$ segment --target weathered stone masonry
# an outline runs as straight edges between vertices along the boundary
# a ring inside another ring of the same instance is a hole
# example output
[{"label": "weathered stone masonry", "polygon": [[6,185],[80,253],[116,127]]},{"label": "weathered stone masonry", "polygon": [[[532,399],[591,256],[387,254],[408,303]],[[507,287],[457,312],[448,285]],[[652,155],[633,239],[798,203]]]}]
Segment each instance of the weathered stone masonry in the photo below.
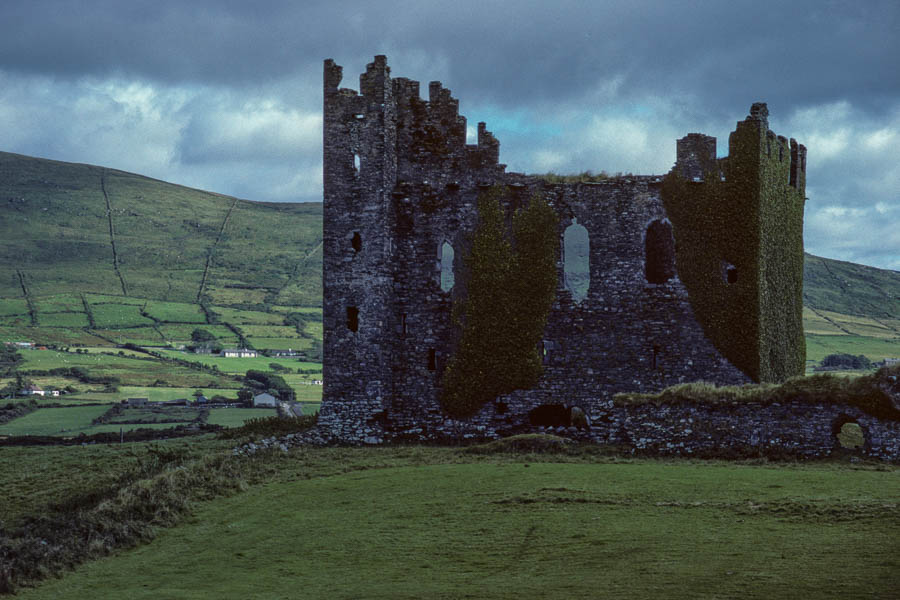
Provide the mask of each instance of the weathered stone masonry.
[{"label": "weathered stone masonry", "polygon": [[[506,172],[499,160],[499,141],[479,122],[477,144],[466,144],[466,118],[458,114],[458,101],[438,82],[429,83],[428,100],[421,100],[418,82],[391,76],[384,56],[377,56],[360,77],[359,92],[341,88],[342,68],[327,59],[324,70],[324,393],[319,424],[338,439],[375,442],[388,438],[436,439],[462,435],[494,435],[527,429],[541,405],[577,406],[598,423],[609,415],[616,392],[656,391],[675,383],[702,380],[725,384],[781,379],[797,373],[795,367],[768,367],[780,354],[769,347],[754,346],[750,367],[737,366],[731,349],[710,339],[709,330],[724,326],[701,309],[699,316],[676,262],[676,241],[687,235],[673,228],[663,195],[663,176],[626,176],[595,183],[551,184],[534,177]],[[514,209],[536,194],[544,196],[559,215],[559,286],[544,335],[545,369],[537,387],[499,398],[468,421],[452,421],[443,414],[438,401],[441,371],[455,341],[450,308],[462,285],[450,287],[446,271],[451,247],[456,272],[477,219],[478,193],[498,184],[504,188],[507,208]],[[767,172],[766,162],[717,160],[714,138],[693,133],[678,141],[675,173],[686,186],[704,187],[710,178],[785,178],[776,191],[801,207],[794,229],[802,231],[802,205],[805,188],[805,148],[769,132],[764,105],[756,105],[730,141],[731,152],[758,143],[757,157],[774,142],[781,162]],[[742,264],[714,245],[715,259],[702,284],[722,297],[718,310],[727,314],[732,297],[753,297],[752,328],[763,322],[794,333],[801,326],[799,282],[773,279],[760,264]],[[565,276],[564,238],[572,225],[586,228],[589,239],[589,286],[585,298],[575,298]],[[742,204],[757,202],[767,187],[746,188],[727,213],[733,237],[764,248],[772,236],[756,221],[741,220]],[[802,259],[802,237],[787,244]]]}]

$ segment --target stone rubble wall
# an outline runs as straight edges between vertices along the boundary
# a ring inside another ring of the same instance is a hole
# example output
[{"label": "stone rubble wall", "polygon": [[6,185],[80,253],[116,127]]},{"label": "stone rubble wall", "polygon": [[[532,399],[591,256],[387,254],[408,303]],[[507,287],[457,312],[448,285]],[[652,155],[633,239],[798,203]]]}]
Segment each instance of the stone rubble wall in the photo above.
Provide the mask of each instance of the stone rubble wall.
[{"label": "stone rubble wall", "polygon": [[[377,56],[360,77],[359,91],[341,88],[342,68],[329,59],[324,66],[324,385],[319,427],[335,438],[356,443],[408,438],[428,440],[516,431],[529,426],[529,413],[541,405],[575,406],[594,419],[608,411],[614,394],[621,392],[654,392],[681,382],[704,380],[722,384],[746,384],[752,379],[726,359],[705,333],[674,263],[674,238],[659,247],[672,249],[670,275],[652,284],[648,275],[648,231],[672,232],[661,194],[662,176],[623,176],[596,183],[550,184],[538,178],[508,172],[499,161],[499,143],[482,122],[477,125],[477,144],[466,144],[467,124],[452,93],[438,82],[428,84],[428,100],[420,98],[419,83],[405,78],[392,78],[384,56]],[[537,387],[501,397],[466,422],[448,420],[439,406],[441,374],[458,335],[451,319],[453,301],[465,295],[460,275],[469,235],[476,225],[478,195],[494,185],[503,188],[505,208],[512,212],[536,195],[543,196],[559,215],[558,290],[544,335],[545,371]],[[567,227],[576,224],[586,228],[589,236],[590,283],[586,299],[576,302],[566,284],[564,242]],[[693,178],[716,164],[715,138],[693,133],[678,144],[678,159]],[[450,291],[441,289],[441,249],[446,243],[453,247],[456,283]]]},{"label": "stone rubble wall", "polygon": [[744,458],[761,457],[806,459],[831,457],[842,453],[835,435],[846,422],[859,423],[866,441],[859,454],[868,458],[895,462],[900,460],[900,422],[877,418],[851,406],[816,404],[795,401],[766,405],[755,403],[708,405],[696,403],[678,403],[609,404],[594,415],[589,428],[520,426],[504,430],[508,423],[486,420],[455,421],[448,419],[433,429],[414,428],[398,434],[377,436],[339,437],[320,427],[309,431],[247,444],[234,450],[234,454],[247,454],[266,449],[286,451],[293,446],[305,445],[322,446],[341,444],[372,445],[394,442],[475,442],[500,438],[515,433],[545,433],[614,448],[624,454],[717,458]]}]

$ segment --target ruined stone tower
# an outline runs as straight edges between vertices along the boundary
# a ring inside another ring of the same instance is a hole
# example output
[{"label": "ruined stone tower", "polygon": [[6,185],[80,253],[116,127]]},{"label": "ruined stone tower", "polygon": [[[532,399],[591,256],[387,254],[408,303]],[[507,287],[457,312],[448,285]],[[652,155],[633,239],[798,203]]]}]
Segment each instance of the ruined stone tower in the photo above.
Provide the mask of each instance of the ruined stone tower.
[{"label": "ruined stone tower", "polygon": [[[779,380],[802,371],[803,336],[801,319],[802,215],[805,181],[805,148],[769,132],[765,104],[757,104],[729,139],[729,158],[716,159],[715,138],[692,133],[677,143],[677,162],[669,176],[625,176],[594,183],[551,184],[535,177],[506,172],[499,160],[499,142],[479,122],[477,144],[466,144],[466,119],[458,114],[458,103],[438,81],[429,85],[428,100],[420,99],[418,82],[392,77],[384,56],[377,56],[360,77],[359,92],[340,88],[342,68],[327,59],[324,72],[324,393],[319,424],[340,438],[379,440],[385,437],[437,438],[521,431],[540,421],[541,407],[578,407],[593,418],[600,418],[615,392],[654,391],[675,383],[700,380],[730,383]],[[558,288],[542,341],[544,373],[536,387],[500,397],[465,422],[449,419],[438,404],[442,372],[456,339],[450,313],[454,299],[465,293],[457,277],[469,234],[476,224],[478,194],[501,185],[507,210],[524,205],[536,194],[543,196],[559,215]]]}]

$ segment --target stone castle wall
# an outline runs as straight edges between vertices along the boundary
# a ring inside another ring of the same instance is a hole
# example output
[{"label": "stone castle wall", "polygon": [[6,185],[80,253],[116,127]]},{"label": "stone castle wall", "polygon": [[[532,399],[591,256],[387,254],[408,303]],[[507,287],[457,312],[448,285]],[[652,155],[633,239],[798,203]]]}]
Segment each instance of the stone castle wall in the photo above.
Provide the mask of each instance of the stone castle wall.
[{"label": "stone castle wall", "polygon": [[[329,60],[325,62],[324,117],[324,393],[319,424],[338,439],[376,441],[388,438],[438,439],[450,436],[519,431],[535,425],[535,409],[548,406],[577,407],[598,424],[617,392],[652,392],[680,382],[702,380],[725,384],[745,384],[758,378],[735,365],[727,348],[712,339],[679,272],[675,242],[682,234],[674,229],[663,198],[663,176],[625,176],[595,183],[551,184],[537,178],[509,172],[499,162],[499,141],[479,122],[476,144],[466,144],[466,119],[458,113],[458,101],[437,81],[429,85],[427,101],[419,97],[419,82],[391,77],[385,58],[379,55],[360,78],[359,92],[340,88],[342,69]],[[464,293],[458,277],[450,288],[451,271],[458,275],[468,236],[476,224],[478,194],[494,186],[502,186],[506,208],[513,210],[537,194],[543,196],[559,215],[559,286],[544,335],[544,374],[536,387],[501,397],[464,423],[448,419],[439,405],[440,375],[456,339],[451,314],[454,298]],[[715,155],[715,138],[692,133],[678,142],[678,162],[674,170],[687,185],[704,186],[705,177],[729,171]],[[589,242],[589,283],[585,297],[567,273],[566,237],[573,226],[586,228]],[[794,144],[789,160],[793,188],[803,194],[806,150]],[[761,286],[752,267],[742,272],[742,286],[750,296]],[[730,226],[742,235],[760,237],[759,223],[737,221]],[[724,264],[718,259],[709,277],[728,283]]]}]

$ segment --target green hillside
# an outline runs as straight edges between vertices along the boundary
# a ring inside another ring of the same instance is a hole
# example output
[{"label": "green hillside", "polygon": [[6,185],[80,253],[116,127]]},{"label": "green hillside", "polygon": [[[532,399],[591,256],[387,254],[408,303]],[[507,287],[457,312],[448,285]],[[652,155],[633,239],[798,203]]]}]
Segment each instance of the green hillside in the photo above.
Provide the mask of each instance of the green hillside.
[{"label": "green hillside", "polygon": [[[321,309],[322,204],[258,203],[189,188],[103,167],[54,161],[0,152],[0,315],[0,342],[21,339],[63,344],[106,345],[132,343],[157,346],[187,342],[196,325],[205,325],[225,345],[250,345],[259,348],[309,349],[313,341],[321,338]],[[900,273],[808,255],[804,271],[804,325],[810,364],[831,353],[865,354],[874,360],[900,356]]]},{"label": "green hillside", "polygon": [[92,293],[194,303],[203,298],[214,304],[231,305],[264,304],[298,306],[321,306],[321,204],[257,203],[192,189],[112,169],[47,160],[0,152],[0,261],[0,297],[41,297],[65,292]]}]

